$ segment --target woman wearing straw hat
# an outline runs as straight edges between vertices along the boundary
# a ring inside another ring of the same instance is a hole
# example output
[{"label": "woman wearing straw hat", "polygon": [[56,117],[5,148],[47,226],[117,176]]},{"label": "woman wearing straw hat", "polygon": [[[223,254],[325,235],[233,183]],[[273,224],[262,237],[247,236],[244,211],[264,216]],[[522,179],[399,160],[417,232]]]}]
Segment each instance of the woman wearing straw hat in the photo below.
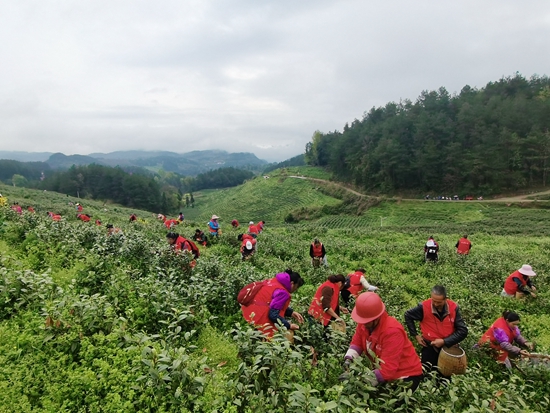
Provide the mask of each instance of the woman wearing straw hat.
[{"label": "woman wearing straw hat", "polygon": [[522,267],[508,276],[504,283],[502,292],[500,296],[514,298],[519,298],[525,295],[531,295],[532,297],[536,297],[535,293],[536,289],[531,280],[536,274],[530,265],[524,264]]},{"label": "woman wearing straw hat", "polygon": [[[384,304],[376,293],[370,292],[365,292],[358,297],[352,313],[352,318],[357,324],[356,330],[345,357],[345,368],[349,365],[352,359],[364,354],[371,358],[372,352],[381,360],[379,368],[373,371],[374,376],[371,382],[372,386],[399,379],[406,381],[411,381],[413,390],[417,388],[422,376],[422,366],[419,358],[401,323],[386,313]],[[343,380],[347,379],[346,373],[339,377]]]},{"label": "woman wearing straw hat", "polygon": [[211,220],[207,223],[208,227],[210,236],[215,237],[217,237],[219,233],[219,225],[218,221],[219,217],[216,215],[212,215]]}]

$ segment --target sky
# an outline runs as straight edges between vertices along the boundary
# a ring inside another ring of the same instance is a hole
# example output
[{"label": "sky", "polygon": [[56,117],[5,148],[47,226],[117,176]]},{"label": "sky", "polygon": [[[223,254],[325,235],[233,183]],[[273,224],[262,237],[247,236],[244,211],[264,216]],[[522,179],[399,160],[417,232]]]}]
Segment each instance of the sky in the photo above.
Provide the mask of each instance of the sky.
[{"label": "sky", "polygon": [[518,72],[524,76],[550,75],[550,0],[483,0],[470,1],[420,0],[414,1],[316,0],[290,1],[188,0],[78,0],[0,1],[0,150],[83,154],[133,149],[183,151],[221,149],[231,152],[250,152],[273,163],[301,154],[315,131],[328,132],[341,129],[375,106],[405,99],[415,101],[422,91],[444,87],[451,93],[458,93],[466,85],[478,88]]}]

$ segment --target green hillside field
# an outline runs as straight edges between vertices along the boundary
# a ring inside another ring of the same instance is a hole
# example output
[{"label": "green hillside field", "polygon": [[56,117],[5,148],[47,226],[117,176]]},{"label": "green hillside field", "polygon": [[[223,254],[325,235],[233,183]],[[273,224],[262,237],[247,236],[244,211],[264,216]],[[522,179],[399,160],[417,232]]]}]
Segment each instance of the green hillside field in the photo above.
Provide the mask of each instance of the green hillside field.
[{"label": "green hillside field", "polygon": [[[330,206],[333,213],[343,201],[324,194],[317,183],[274,175],[268,179],[256,178],[240,187],[197,195],[195,208],[184,209],[187,219],[174,230],[189,237],[197,226],[204,228],[211,212],[222,216],[223,235],[201,250],[201,255],[191,271],[188,256],[171,253],[165,240],[166,228],[155,217],[157,211],[137,211],[95,201],[80,200],[53,193],[1,186],[0,191],[10,202],[33,206],[37,212],[18,215],[7,206],[0,207],[0,413],[6,412],[297,412],[549,412],[550,370],[545,362],[535,365],[520,361],[512,371],[500,367],[485,351],[471,349],[483,333],[506,308],[520,313],[522,335],[535,342],[538,353],[550,353],[550,238],[549,211],[536,204],[515,204],[384,200],[361,215],[330,215],[286,225],[283,218],[297,208]],[[305,316],[316,289],[331,274],[346,274],[362,266],[370,283],[376,285],[389,313],[403,323],[403,312],[429,297],[431,286],[444,283],[451,298],[458,303],[470,333],[462,345],[469,359],[468,371],[444,385],[432,376],[423,381],[415,394],[398,382],[373,388],[368,382],[373,364],[365,358],[352,364],[351,380],[340,382],[343,358],[356,327],[349,315],[343,315],[347,328],[345,333],[330,333],[330,341],[324,341],[321,327],[316,322],[301,323],[293,345],[280,334],[269,342],[244,322],[235,299],[240,288],[253,281],[269,278],[289,267],[300,273],[307,283],[292,295],[292,308]],[[536,270],[537,299],[509,300],[499,297],[505,277],[527,262]],[[258,252],[249,262],[241,261],[237,233],[228,222],[235,217],[242,221],[266,219],[266,229],[258,238]],[[319,237],[327,249],[329,268],[313,269],[307,252],[313,237]],[[423,263],[423,246],[428,236],[433,234],[441,246],[440,263]],[[465,231],[474,245],[470,256],[457,256],[453,246]],[[85,212],[102,220],[103,226],[77,221],[73,203],[81,201]],[[108,237],[104,224],[111,221],[122,233]],[[60,222],[52,222],[45,213],[50,210],[63,214]],[[130,213],[138,214],[138,222],[128,223]],[[314,362],[312,348],[318,353]]]}]

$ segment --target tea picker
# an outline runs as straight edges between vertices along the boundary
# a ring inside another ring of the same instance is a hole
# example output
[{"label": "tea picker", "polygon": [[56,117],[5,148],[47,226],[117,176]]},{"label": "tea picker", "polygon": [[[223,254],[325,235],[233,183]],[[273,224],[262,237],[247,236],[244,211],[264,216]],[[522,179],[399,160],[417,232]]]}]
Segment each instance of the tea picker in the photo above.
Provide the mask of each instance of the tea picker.
[{"label": "tea picker", "polygon": [[508,276],[503,285],[503,289],[500,296],[511,298],[521,298],[527,295],[531,295],[534,299],[536,296],[535,292],[536,288],[532,282],[532,277],[537,276],[530,265],[526,264]]},{"label": "tea picker", "polygon": [[[352,313],[352,318],[357,324],[356,330],[346,354],[344,363],[346,368],[351,364],[352,360],[364,354],[372,360],[372,353],[384,361],[379,368],[373,370],[371,385],[375,386],[400,379],[407,382],[412,382],[413,392],[418,386],[422,377],[422,365],[413,345],[407,336],[404,327],[394,318],[389,316],[381,299],[375,292],[365,292],[358,297]],[[340,376],[340,380],[347,380],[349,373],[345,373]]]},{"label": "tea picker", "polygon": [[436,262],[438,261],[438,257],[439,247],[438,243],[435,241],[433,236],[430,236],[426,243],[424,247],[424,257],[426,262]]},{"label": "tea picker", "polygon": [[268,280],[254,282],[242,288],[237,297],[237,300],[241,307],[244,319],[264,333],[267,338],[271,338],[277,330],[276,325],[281,325],[290,330],[296,330],[300,328],[296,323],[291,323],[285,318],[290,317],[295,319],[298,323],[302,323],[304,320],[301,314],[296,312],[289,306],[291,298],[291,294],[303,285],[304,281],[299,274],[288,269],[283,272]]},{"label": "tea picker", "polygon": [[492,355],[498,362],[503,364],[508,368],[512,368],[510,358],[525,357],[530,357],[531,354],[526,350],[521,348],[527,348],[532,351],[534,347],[533,343],[529,342],[522,336],[518,326],[520,323],[520,315],[511,311],[504,311],[501,317],[497,319],[483,335],[476,346],[477,347],[488,345],[492,350]]},{"label": "tea picker", "polygon": [[[462,317],[458,305],[453,301],[447,298],[447,292],[444,286],[437,285],[432,288],[430,299],[424,301],[417,306],[405,312],[405,322],[411,336],[415,338],[417,342],[421,347],[421,362],[428,371],[436,370],[441,353],[443,347],[449,348],[456,346],[466,338],[468,333],[468,329]],[[419,322],[421,333],[418,334],[415,322]],[[447,355],[451,352],[446,351]],[[450,354],[453,356],[458,354]]]},{"label": "tea picker", "polygon": [[311,258],[313,267],[318,268],[323,262],[323,265],[327,266],[326,250],[323,244],[316,237],[313,242],[310,246],[310,250],[309,254]]}]

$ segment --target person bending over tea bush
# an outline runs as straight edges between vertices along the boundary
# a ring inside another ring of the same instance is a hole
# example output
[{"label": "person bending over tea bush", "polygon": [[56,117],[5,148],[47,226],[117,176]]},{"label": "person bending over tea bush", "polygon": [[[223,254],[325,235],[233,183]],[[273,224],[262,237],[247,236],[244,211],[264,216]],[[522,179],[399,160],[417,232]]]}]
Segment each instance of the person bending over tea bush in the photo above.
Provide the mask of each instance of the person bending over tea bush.
[{"label": "person bending over tea bush", "polygon": [[520,318],[517,313],[509,311],[504,311],[502,317],[498,318],[482,336],[476,347],[482,346],[488,344],[492,351],[493,357],[500,363],[504,364],[507,368],[511,368],[510,357],[514,357],[523,356],[527,357],[530,355],[528,351],[512,344],[515,343],[522,347],[526,347],[533,351],[534,345],[526,340],[521,334],[518,326],[520,322]]},{"label": "person bending over tea bush", "polygon": [[[412,382],[412,389],[416,390],[422,378],[422,368],[420,360],[412,343],[407,336],[404,327],[394,318],[389,316],[381,299],[375,292],[365,292],[358,297],[352,313],[352,318],[357,324],[356,330],[345,356],[344,368],[348,370],[352,360],[364,354],[374,362],[372,352],[380,361],[380,367],[374,370],[369,384],[375,386],[400,379]],[[350,377],[347,371],[339,377],[343,381]]]},{"label": "person bending over tea bush", "polygon": [[243,288],[239,294],[238,300],[241,305],[241,309],[245,320],[252,324],[261,331],[270,339],[276,331],[276,325],[281,325],[290,330],[295,330],[299,329],[298,324],[288,322],[286,318],[292,317],[299,323],[303,323],[304,320],[301,314],[295,311],[289,306],[291,299],[291,294],[304,284],[304,281],[299,274],[288,269],[284,272],[278,274],[273,278],[260,282],[253,283]]},{"label": "person bending over tea bush", "polygon": [[536,274],[530,265],[524,264],[522,267],[508,276],[504,283],[502,292],[500,296],[514,298],[520,298],[526,295],[531,295],[532,297],[536,297],[535,293],[536,289],[531,280]]}]

